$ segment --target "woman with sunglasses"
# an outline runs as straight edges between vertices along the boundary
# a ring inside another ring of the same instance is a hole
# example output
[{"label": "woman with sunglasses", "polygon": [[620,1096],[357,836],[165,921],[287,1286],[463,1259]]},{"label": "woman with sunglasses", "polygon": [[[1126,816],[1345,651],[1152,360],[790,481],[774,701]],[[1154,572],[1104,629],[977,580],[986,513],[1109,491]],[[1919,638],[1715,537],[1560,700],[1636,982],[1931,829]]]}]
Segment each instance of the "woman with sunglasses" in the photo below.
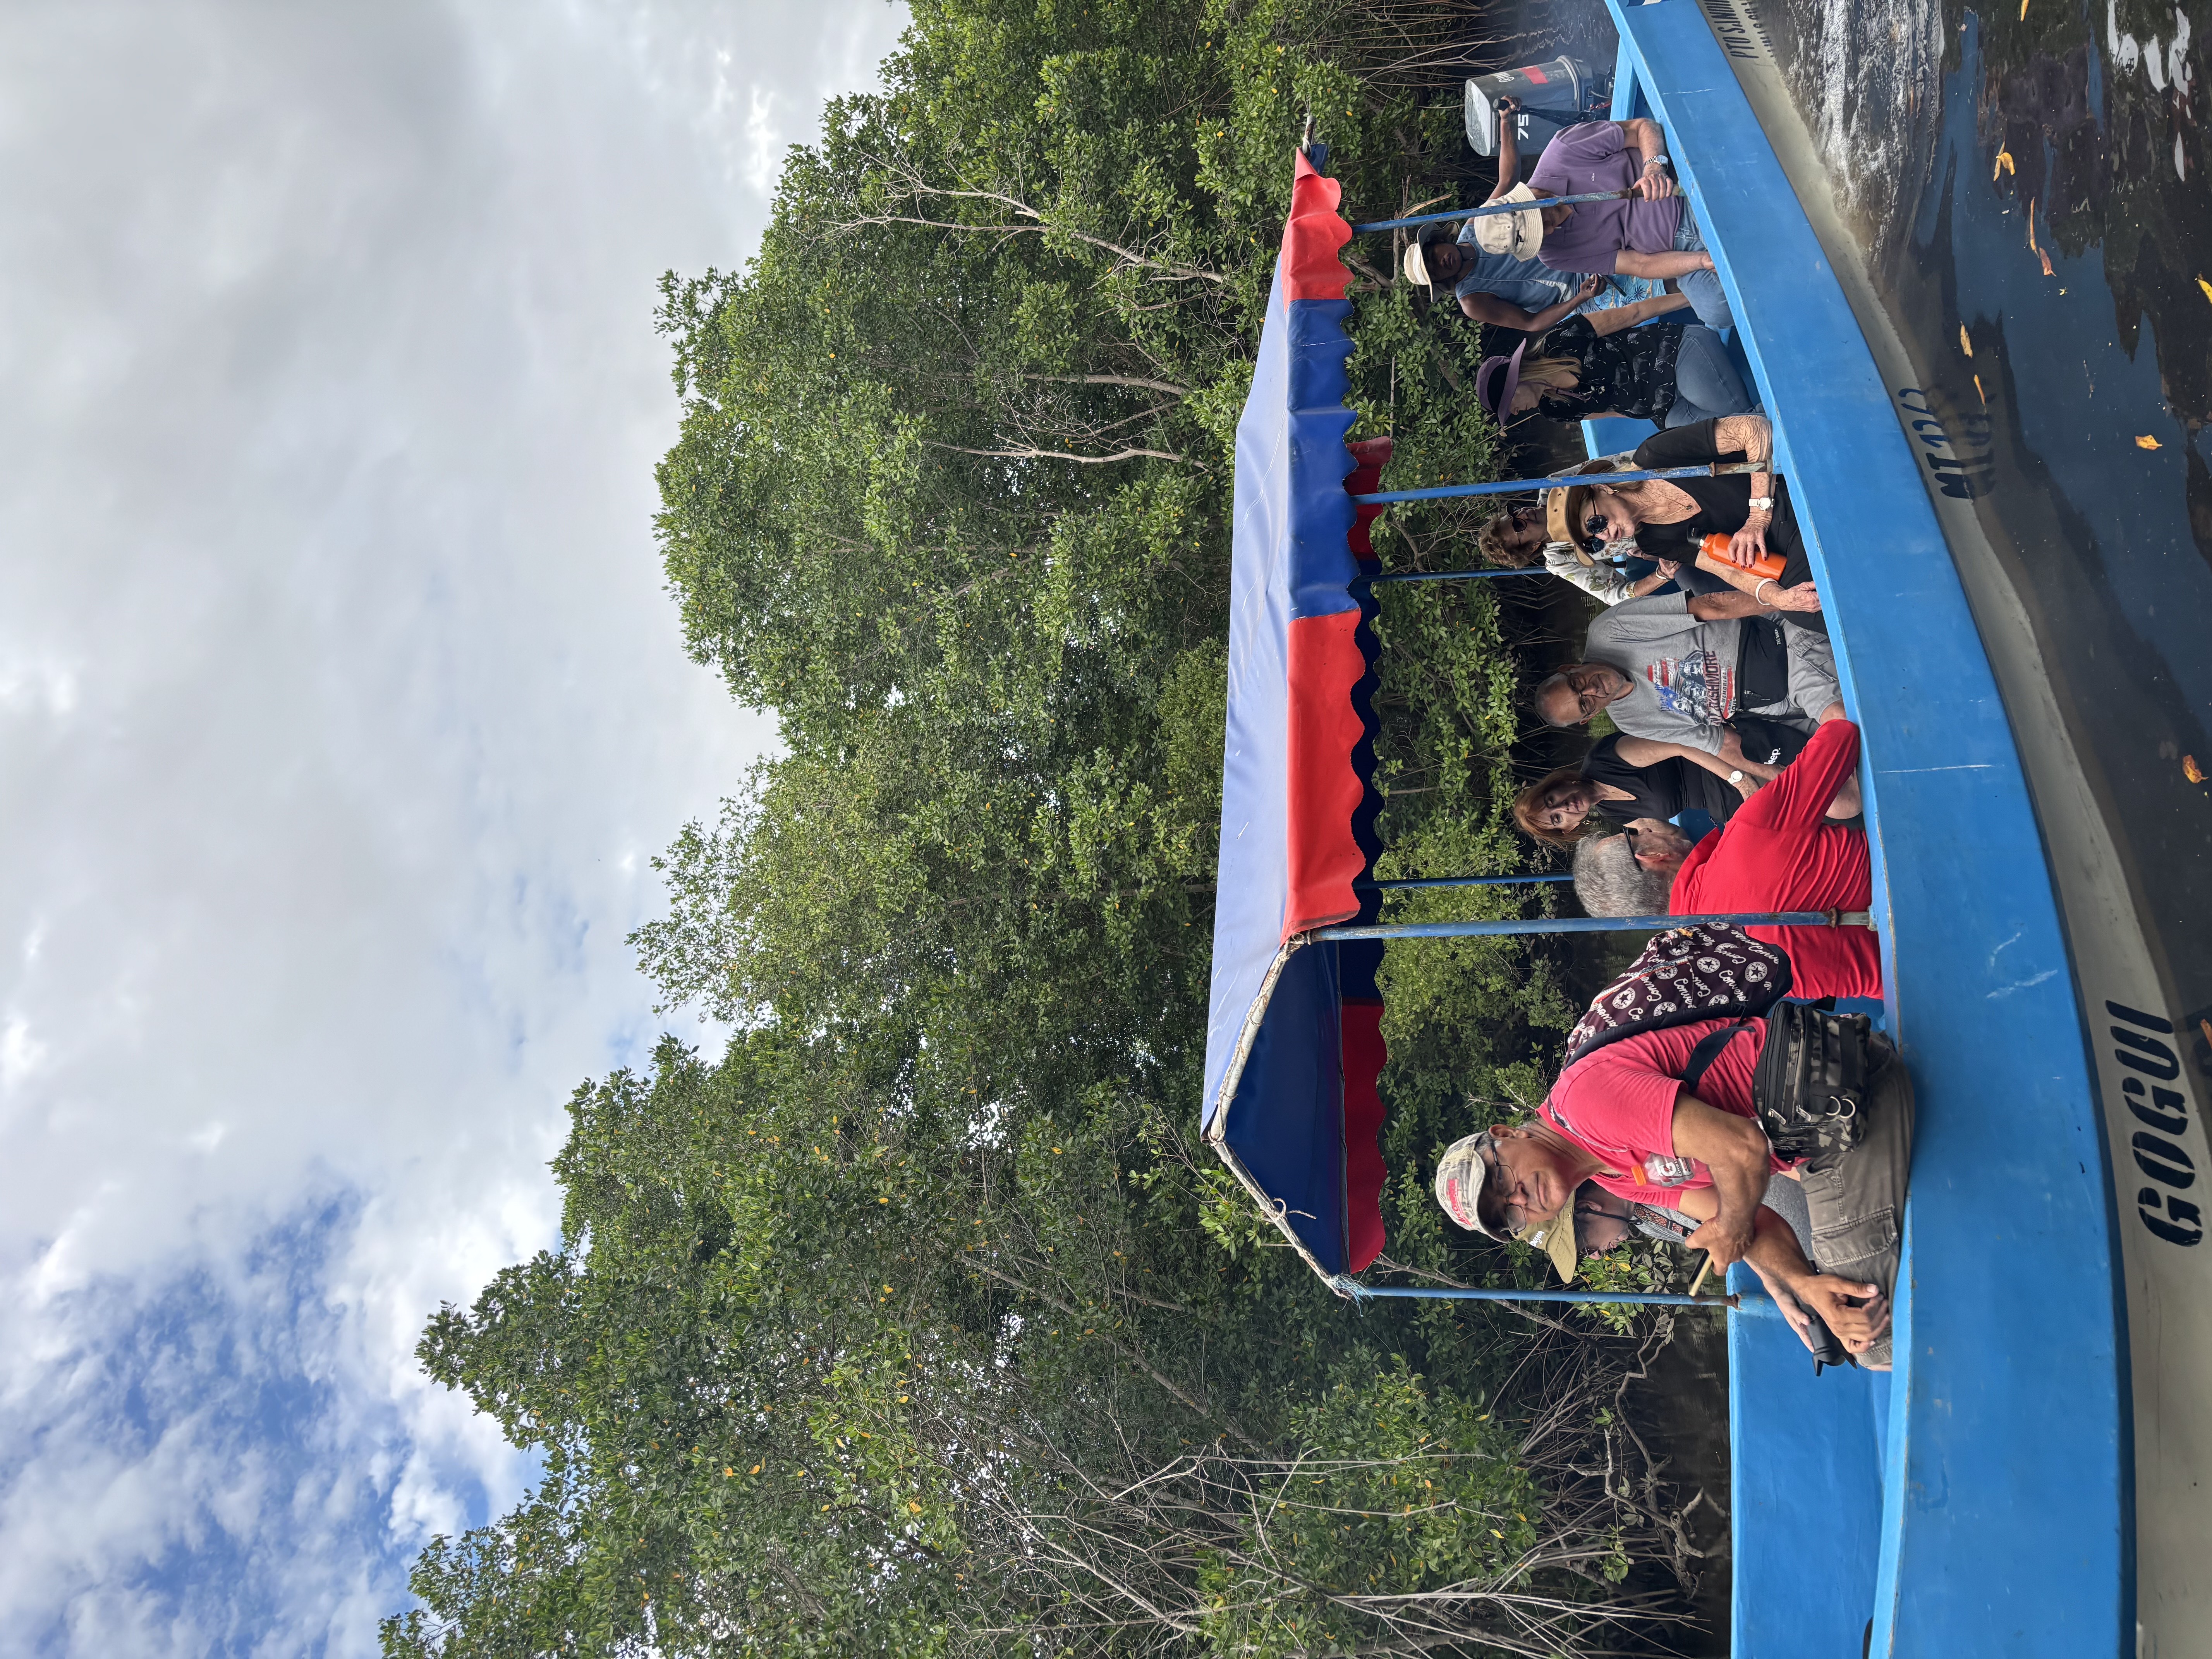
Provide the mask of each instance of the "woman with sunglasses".
[{"label": "woman with sunglasses", "polygon": [[[1672,559],[1655,562],[1643,557],[1634,538],[1606,543],[1601,555],[1580,551],[1566,541],[1548,539],[1541,508],[1516,502],[1483,522],[1477,532],[1477,551],[1486,562],[1497,568],[1518,569],[1540,563],[1549,573],[1577,587],[1608,607],[1634,598],[1645,597],[1673,582],[1680,592],[1693,593],[1717,591],[1728,585],[1718,579],[1682,568]],[[1610,458],[1626,466],[1627,455]]]},{"label": "woman with sunglasses", "polygon": [[[1826,633],[1804,544],[1783,480],[1767,472],[1614,484],[1601,482],[1602,472],[1624,469],[1607,460],[1584,467],[1593,482],[1544,492],[1549,533],[1593,552],[1607,542],[1632,535],[1646,557],[1673,559],[1743,591],[1794,625]],[[1766,462],[1772,455],[1771,427],[1762,415],[1736,414],[1659,433],[1636,449],[1629,462],[1634,470],[1661,470],[1723,461]],[[1778,553],[1784,563],[1780,578],[1764,577],[1748,568],[1753,559]],[[1726,558],[1717,558],[1700,550],[1704,538],[1715,532],[1731,538]]]}]

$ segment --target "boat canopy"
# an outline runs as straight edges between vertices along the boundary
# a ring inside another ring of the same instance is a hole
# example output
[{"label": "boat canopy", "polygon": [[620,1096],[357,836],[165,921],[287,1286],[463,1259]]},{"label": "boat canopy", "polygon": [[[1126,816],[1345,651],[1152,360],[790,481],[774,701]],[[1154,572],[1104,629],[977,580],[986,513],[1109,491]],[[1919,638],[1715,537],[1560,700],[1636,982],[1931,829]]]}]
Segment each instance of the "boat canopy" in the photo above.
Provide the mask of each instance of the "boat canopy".
[{"label": "boat canopy", "polygon": [[1376,489],[1389,440],[1347,446],[1348,273],[1338,256],[1352,233],[1339,211],[1340,185],[1320,171],[1325,150],[1297,153],[1292,198],[1248,401],[1237,433],[1224,795],[1205,1075],[1204,1136],[1316,1271],[1331,1279],[1361,1272],[1382,1250],[1379,1073],[1383,1061],[1376,941],[1308,940],[1312,929],[1374,915],[1380,896],[1366,882],[1376,854],[1374,603],[1368,583],[1378,572],[1365,526],[1379,507],[1355,505],[1350,492]]}]

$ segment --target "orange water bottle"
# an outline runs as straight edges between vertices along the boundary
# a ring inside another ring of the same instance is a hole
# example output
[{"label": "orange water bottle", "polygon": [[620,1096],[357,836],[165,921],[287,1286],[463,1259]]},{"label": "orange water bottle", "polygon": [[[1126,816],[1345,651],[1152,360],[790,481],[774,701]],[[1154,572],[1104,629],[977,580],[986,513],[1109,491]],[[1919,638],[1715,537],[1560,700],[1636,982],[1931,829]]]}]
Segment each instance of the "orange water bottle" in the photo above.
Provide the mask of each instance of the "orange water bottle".
[{"label": "orange water bottle", "polygon": [[[1747,568],[1762,579],[1780,581],[1785,567],[1785,560],[1781,556],[1771,552],[1737,568]],[[1701,544],[1701,551],[1718,562],[1734,565],[1737,563],[1729,552],[1733,537],[1718,532],[1706,535]]]}]

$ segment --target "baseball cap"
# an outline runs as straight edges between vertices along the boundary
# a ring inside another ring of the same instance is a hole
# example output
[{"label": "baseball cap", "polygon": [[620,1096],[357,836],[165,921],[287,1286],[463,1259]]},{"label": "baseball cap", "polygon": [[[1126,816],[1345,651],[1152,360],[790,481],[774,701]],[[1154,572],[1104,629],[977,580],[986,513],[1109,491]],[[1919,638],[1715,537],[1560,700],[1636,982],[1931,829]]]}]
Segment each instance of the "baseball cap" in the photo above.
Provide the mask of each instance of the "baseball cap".
[{"label": "baseball cap", "polygon": [[1494,1137],[1486,1129],[1454,1142],[1441,1157],[1432,1187],[1438,1202],[1453,1221],[1463,1229],[1478,1231],[1502,1243],[1513,1237],[1505,1230],[1504,1211],[1492,1178],[1497,1167]]}]

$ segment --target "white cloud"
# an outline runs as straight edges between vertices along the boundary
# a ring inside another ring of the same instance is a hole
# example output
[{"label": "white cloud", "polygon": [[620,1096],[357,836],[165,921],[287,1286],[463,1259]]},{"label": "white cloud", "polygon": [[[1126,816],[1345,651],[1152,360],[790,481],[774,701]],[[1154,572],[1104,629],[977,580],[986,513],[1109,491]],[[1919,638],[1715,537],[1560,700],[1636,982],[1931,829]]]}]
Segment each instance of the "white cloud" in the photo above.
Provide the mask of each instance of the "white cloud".
[{"label": "white cloud", "polygon": [[422,1539],[511,1501],[527,1469],[411,1358],[422,1318],[553,1237],[550,1157],[574,1083],[645,1054],[658,1029],[621,937],[660,902],[646,857],[727,789],[769,731],[684,658],[650,541],[652,471],[676,415],[651,312],[659,271],[738,264],[756,240],[782,146],[807,136],[824,94],[863,84],[898,21],[873,0],[814,6],[414,1],[301,9],[185,0],[161,6],[14,7],[0,19],[0,440],[11,460],[0,487],[0,1623],[12,1650],[101,1653],[367,1651]]}]

